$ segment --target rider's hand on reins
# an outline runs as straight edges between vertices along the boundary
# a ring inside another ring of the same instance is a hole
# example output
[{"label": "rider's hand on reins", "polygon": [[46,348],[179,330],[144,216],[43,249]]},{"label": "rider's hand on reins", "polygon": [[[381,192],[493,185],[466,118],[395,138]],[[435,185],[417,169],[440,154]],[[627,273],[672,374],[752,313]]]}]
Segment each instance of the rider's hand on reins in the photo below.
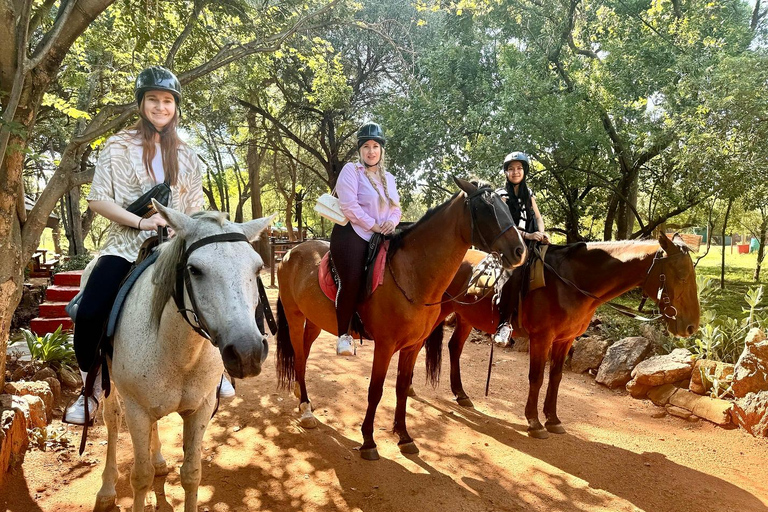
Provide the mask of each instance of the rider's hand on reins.
[{"label": "rider's hand on reins", "polygon": [[549,239],[546,233],[538,231],[533,233],[524,233],[524,238],[527,240],[534,240],[544,244],[550,244]]},{"label": "rider's hand on reins", "polygon": [[141,231],[154,231],[158,229],[167,225],[166,221],[159,214],[155,213],[155,214],[148,218],[141,220],[140,227]]}]

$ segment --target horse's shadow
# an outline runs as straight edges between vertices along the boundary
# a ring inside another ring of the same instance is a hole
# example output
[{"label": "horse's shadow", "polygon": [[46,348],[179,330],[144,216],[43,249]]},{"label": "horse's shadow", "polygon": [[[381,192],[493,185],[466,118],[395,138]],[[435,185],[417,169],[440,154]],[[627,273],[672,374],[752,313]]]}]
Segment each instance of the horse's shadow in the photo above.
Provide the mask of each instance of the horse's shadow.
[{"label": "horse's shadow", "polygon": [[[572,434],[552,435],[546,441],[527,437],[527,425],[510,422],[490,416],[474,409],[467,409],[445,399],[427,400],[418,398],[414,399],[433,408],[444,416],[517,451],[527,454],[558,469],[567,474],[585,481],[591,489],[598,489],[623,499],[641,509],[659,511],[736,509],[754,511],[768,511],[760,499],[724,479],[681,465],[656,452],[636,453],[613,445],[582,439]],[[572,485],[556,475],[548,474],[546,478],[560,488],[560,495],[567,497],[572,506],[578,502],[589,504],[594,502],[595,495]],[[669,498],[667,509],[664,505],[665,497]],[[561,510],[555,504],[551,510]],[[471,488],[474,482],[465,481]],[[686,507],[680,510],[681,503]]]}]

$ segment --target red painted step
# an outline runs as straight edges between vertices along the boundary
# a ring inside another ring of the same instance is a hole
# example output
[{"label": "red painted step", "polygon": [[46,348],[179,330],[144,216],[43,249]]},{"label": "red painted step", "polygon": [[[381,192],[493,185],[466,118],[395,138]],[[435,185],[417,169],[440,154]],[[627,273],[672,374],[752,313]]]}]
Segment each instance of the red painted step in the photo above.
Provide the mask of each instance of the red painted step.
[{"label": "red painted step", "polygon": [[54,285],[47,288],[46,293],[46,301],[53,302],[69,302],[79,291],[79,286],[62,286]]},{"label": "red painted step", "polygon": [[53,276],[53,284],[57,286],[68,286],[79,287],[83,271],[81,270],[77,270],[73,271],[62,272],[58,273]]},{"label": "red painted step", "polygon": [[69,317],[63,318],[35,318],[30,321],[30,330],[40,336],[42,336],[48,333],[53,333],[60,326],[62,326],[62,330],[67,331],[67,330],[71,331],[73,327],[73,323]]},{"label": "red painted step", "polygon": [[39,317],[44,318],[62,318],[68,316],[65,309],[68,303],[66,302],[45,302],[40,304],[39,309]]}]

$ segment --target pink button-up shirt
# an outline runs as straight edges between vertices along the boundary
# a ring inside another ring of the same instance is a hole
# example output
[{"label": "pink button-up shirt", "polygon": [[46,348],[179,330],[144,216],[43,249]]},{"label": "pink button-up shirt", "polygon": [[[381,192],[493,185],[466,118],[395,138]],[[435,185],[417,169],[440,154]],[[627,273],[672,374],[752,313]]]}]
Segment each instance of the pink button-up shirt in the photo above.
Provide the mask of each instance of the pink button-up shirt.
[{"label": "pink button-up shirt", "polygon": [[[396,226],[399,222],[402,213],[400,208],[392,205],[385,201],[380,201],[380,195],[365,175],[365,167],[359,163],[347,163],[342,169],[337,180],[336,191],[342,211],[351,223],[356,233],[367,242],[374,232],[370,229],[377,223],[380,225],[387,221],[392,221]],[[385,172],[387,190],[390,198],[399,204],[399,197],[394,178],[389,172]],[[375,176],[374,180],[380,187],[381,185]],[[382,189],[380,194],[385,195]]]}]

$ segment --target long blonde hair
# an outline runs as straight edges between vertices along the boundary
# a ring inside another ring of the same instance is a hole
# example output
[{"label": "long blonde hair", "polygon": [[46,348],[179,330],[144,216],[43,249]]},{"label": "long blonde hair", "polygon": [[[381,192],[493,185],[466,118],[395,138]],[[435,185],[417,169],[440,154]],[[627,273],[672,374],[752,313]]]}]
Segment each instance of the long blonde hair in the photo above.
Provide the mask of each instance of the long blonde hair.
[{"label": "long blonde hair", "polygon": [[381,156],[379,162],[376,166],[378,169],[377,173],[382,185],[384,194],[379,189],[376,184],[371,175],[368,171],[368,167],[366,166],[362,157],[358,152],[359,158],[364,169],[364,174],[372,186],[379,196],[379,200],[382,206],[388,204],[392,207],[398,207],[401,205],[392,199],[389,194],[388,187],[388,183],[386,177],[386,173],[384,165],[384,159],[385,151],[383,145],[381,148]]},{"label": "long blonde hair", "polygon": [[156,153],[155,134],[159,134],[161,151],[165,180],[171,185],[175,185],[179,174],[178,149],[183,143],[176,132],[179,118],[179,109],[177,104],[174,115],[170,122],[160,132],[144,115],[144,97],[139,106],[140,119],[132,126],[142,143],[143,153],[142,160],[145,168],[151,177],[156,181],[152,163]]}]

